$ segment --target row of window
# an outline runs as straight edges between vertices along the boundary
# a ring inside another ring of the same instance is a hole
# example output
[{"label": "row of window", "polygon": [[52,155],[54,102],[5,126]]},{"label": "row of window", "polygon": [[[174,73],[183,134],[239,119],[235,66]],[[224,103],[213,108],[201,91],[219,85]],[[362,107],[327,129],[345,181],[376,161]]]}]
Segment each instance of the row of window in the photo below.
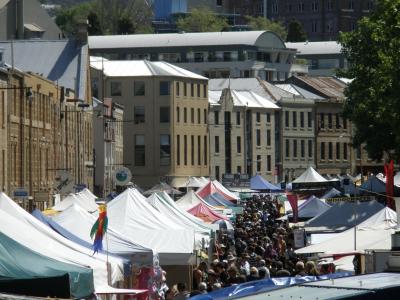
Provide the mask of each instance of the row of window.
[{"label": "row of window", "polygon": [[[136,124],[145,123],[146,120],[145,115],[145,106],[139,105],[135,105],[134,108],[134,123]],[[170,121],[170,107],[168,106],[161,106],[159,109],[160,123],[169,123]]]},{"label": "row of window", "polygon": [[[327,142],[321,142],[320,145],[320,159],[325,161],[326,157],[328,160],[333,160],[333,148],[335,143],[331,142],[325,143]],[[346,143],[341,143],[337,142],[335,148],[336,148],[335,155],[336,160],[344,159],[342,160],[348,160],[348,144]],[[327,152],[327,156],[326,155]]]},{"label": "row of window", "polygon": [[[285,127],[289,127],[292,126],[293,128],[297,128],[298,124],[300,128],[304,128],[306,122],[308,128],[312,128],[312,124],[313,120],[312,112],[307,112],[307,120],[305,120],[305,112],[300,112],[294,111],[292,112],[292,116],[290,119],[290,113],[289,111],[285,111]],[[298,113],[300,116],[299,120],[299,124],[298,123]]]},{"label": "row of window", "polygon": [[[220,138],[219,136],[215,136],[214,139],[214,151],[216,154],[220,153]],[[242,140],[240,136],[237,136],[236,139],[236,153],[240,154],[241,152],[242,154]],[[266,146],[271,146],[271,130],[267,129],[269,130],[266,130]],[[256,144],[257,146],[261,146],[261,130],[257,129],[256,132]]]},{"label": "row of window", "polygon": [[[197,136],[197,144],[195,146],[196,136],[192,135],[177,135],[176,138],[177,145],[176,152],[176,161],[178,166],[182,165],[187,166],[189,163],[189,157],[190,159],[190,165],[195,167],[196,163],[196,159],[195,154],[197,148],[197,165],[200,166],[202,165],[202,158],[201,153],[203,148],[203,166],[207,166],[208,162],[207,158],[208,154],[208,149],[207,151],[208,143],[207,136]],[[181,146],[183,142],[183,157],[182,159]],[[190,149],[190,158],[189,155],[189,151]],[[203,146],[202,143],[202,138],[203,140]],[[182,136],[182,141],[181,139]]]},{"label": "row of window", "polygon": [[[204,109],[203,112],[203,120],[202,120],[201,115],[201,110],[202,109],[198,108],[195,110],[195,108],[190,108],[190,122],[191,124],[195,124],[195,111],[198,111],[197,112],[197,124],[202,124],[202,121],[203,121],[203,124],[207,124],[207,109]],[[179,123],[181,122],[181,111],[182,109],[180,107],[176,107],[176,122]],[[188,108],[184,107],[183,109],[183,123],[188,123]]]},{"label": "row of window", "polygon": [[[218,111],[214,111],[214,125],[226,124],[225,123],[225,121],[230,121],[230,114],[229,112],[225,112],[225,113],[229,113],[229,116],[224,118],[226,119],[224,120],[220,120],[220,112]],[[235,124],[237,125],[241,125],[241,115],[242,115],[240,111],[236,111],[235,116],[236,116],[235,120]],[[260,112],[256,112],[255,117],[255,122],[257,123],[261,123],[262,121],[262,116]],[[271,115],[268,111],[268,113],[265,113],[265,122],[267,123],[271,123]]]},{"label": "row of window", "polygon": [[[290,140],[286,138],[285,143],[285,157],[288,158],[290,157],[290,151],[292,148],[292,156],[293,158],[297,158],[300,153],[301,158],[305,158],[306,156],[306,141],[304,140],[300,140],[300,152],[299,154],[298,152],[298,140],[292,140],[292,146],[290,146]],[[313,141],[308,139],[307,144],[307,154],[309,158],[313,158]]]},{"label": "row of window", "polygon": [[[304,1],[295,1],[298,3],[287,3],[286,8],[286,12],[292,12],[296,11],[299,12],[303,12],[307,9]],[[309,4],[310,11],[314,12],[318,12],[323,5],[320,0],[314,0]],[[348,0],[340,7],[343,9],[348,9],[353,10],[355,9],[354,0]],[[327,11],[333,11],[335,8],[335,0],[328,0],[325,7]],[[273,14],[278,14],[279,11],[278,0],[275,0],[271,5],[271,10]],[[373,0],[369,0],[361,7],[364,9],[371,10],[373,7]]]},{"label": "row of window", "polygon": [[[146,152],[145,139],[145,135],[137,134],[135,137],[135,147],[134,158],[135,166],[146,166]],[[170,135],[166,134],[161,134],[159,142],[160,142],[160,166],[169,166],[171,163],[171,146]]]},{"label": "row of window", "polygon": [[[204,99],[208,97],[207,90],[207,84],[202,84],[198,83],[196,84],[192,83],[180,82],[176,82],[175,86],[176,88],[176,96],[188,96],[188,90],[190,90],[190,95],[191,97],[195,97],[195,89],[196,91],[196,95],[199,99],[202,95]],[[183,86],[183,91],[181,90],[181,86]]]},{"label": "row of window", "polygon": [[319,116],[319,129],[324,129],[326,128],[331,129],[335,126],[336,129],[341,129],[339,128],[347,129],[347,120],[341,117],[339,113],[335,114],[330,113],[326,114],[324,113],[320,113]]}]

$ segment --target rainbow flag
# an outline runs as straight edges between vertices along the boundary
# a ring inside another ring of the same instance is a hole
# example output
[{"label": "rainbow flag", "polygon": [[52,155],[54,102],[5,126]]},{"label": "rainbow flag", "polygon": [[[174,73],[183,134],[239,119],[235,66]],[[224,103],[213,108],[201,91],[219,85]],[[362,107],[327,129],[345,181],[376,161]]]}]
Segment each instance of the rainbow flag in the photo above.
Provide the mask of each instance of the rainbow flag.
[{"label": "rainbow flag", "polygon": [[107,210],[106,206],[107,205],[103,204],[99,206],[99,215],[91,230],[90,235],[91,239],[94,236],[93,248],[94,252],[93,254],[99,251],[103,250],[103,245],[102,243],[103,237],[107,230],[108,225]]}]

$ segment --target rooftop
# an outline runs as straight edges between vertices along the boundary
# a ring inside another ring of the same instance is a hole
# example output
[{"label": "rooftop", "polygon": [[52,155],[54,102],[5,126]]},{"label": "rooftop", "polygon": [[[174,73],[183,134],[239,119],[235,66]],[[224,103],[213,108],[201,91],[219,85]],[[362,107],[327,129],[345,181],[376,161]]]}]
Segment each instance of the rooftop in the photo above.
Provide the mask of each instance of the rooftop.
[{"label": "rooftop", "polygon": [[[269,98],[265,98],[261,96],[254,92],[247,90],[238,90],[230,89],[233,100],[235,106],[244,107],[255,108],[278,109],[280,108],[272,102]],[[223,92],[221,91],[209,91],[209,103],[212,105],[219,105],[219,101]]]},{"label": "rooftop", "polygon": [[338,42],[334,41],[323,41],[319,42],[303,42],[289,43],[285,43],[286,47],[290,48],[294,48],[298,50],[298,54],[300,55],[304,55],[333,54],[341,54],[341,50],[342,48],[340,44]]}]

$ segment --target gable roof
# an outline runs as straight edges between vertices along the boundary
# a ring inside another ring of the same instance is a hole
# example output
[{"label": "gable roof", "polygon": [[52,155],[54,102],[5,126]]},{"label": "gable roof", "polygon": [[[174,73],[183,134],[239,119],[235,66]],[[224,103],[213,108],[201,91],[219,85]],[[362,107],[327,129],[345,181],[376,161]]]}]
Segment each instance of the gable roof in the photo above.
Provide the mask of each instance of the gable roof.
[{"label": "gable roof", "polygon": [[322,182],[326,182],[329,180],[327,180],[323,177],[316,171],[310,166],[309,166],[300,176],[293,181],[293,183],[311,183]]},{"label": "gable roof", "polygon": [[314,196],[312,196],[308,199],[298,207],[298,217],[301,218],[312,218],[321,214],[331,208],[331,206],[327,204],[318,198]]},{"label": "gable roof", "polygon": [[[77,98],[85,99],[86,95],[88,56],[88,45],[81,46],[76,40],[13,40],[14,64],[15,67],[25,72],[30,72],[40,74],[51,81],[58,82],[58,85],[74,90]],[[4,60],[10,67],[12,62],[11,53],[11,41],[0,41],[0,48],[4,48]]]},{"label": "gable roof", "polygon": [[318,95],[304,89],[294,84],[276,84],[275,86],[286,91],[298,96],[308,99],[324,99],[324,98]]},{"label": "gable roof", "polygon": [[210,79],[208,85],[209,91],[221,91],[227,88],[238,90],[244,90],[251,91],[271,101],[275,101],[265,89],[262,81],[256,78],[220,78],[218,79]]},{"label": "gable roof", "polygon": [[[232,97],[234,106],[241,107],[257,108],[272,109],[280,109],[280,107],[274,104],[269,98],[265,98],[259,95],[254,92],[247,90],[243,90],[227,89],[228,92],[230,92]],[[220,105],[219,101],[220,101],[223,91],[209,91],[209,103],[212,105]]]},{"label": "gable roof", "polygon": [[268,190],[272,191],[281,189],[274,185],[273,185],[260,175],[255,175],[257,176],[253,176],[250,180],[250,188],[253,190]]},{"label": "gable roof", "polygon": [[97,57],[90,56],[90,66],[98,70],[102,70],[107,77],[150,77],[163,76],[180,77],[207,80],[207,78],[171,64],[167,62],[161,61],[133,60],[125,60],[121,61],[115,60],[108,60]]},{"label": "gable roof", "polygon": [[218,220],[228,220],[228,218],[224,216],[218,214],[211,210],[208,206],[203,203],[200,203],[188,210],[189,213],[201,219],[205,222],[210,223],[214,222]]}]

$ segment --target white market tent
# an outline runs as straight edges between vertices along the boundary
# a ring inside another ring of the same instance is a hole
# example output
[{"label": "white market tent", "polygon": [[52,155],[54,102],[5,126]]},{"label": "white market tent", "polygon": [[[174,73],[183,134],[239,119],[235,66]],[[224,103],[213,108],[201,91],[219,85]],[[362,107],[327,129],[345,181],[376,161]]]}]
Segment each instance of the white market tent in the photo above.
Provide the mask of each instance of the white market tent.
[{"label": "white market tent", "polygon": [[76,204],[80,206],[89,212],[93,212],[97,211],[98,207],[98,206],[93,198],[91,199],[86,196],[82,193],[73,194],[71,193],[63,199],[57,204],[52,207],[53,210],[58,211],[62,211],[74,204]]},{"label": "white market tent", "polygon": [[[108,251],[111,253],[124,256],[129,256],[129,257],[133,263],[141,265],[153,265],[153,252],[152,250],[132,241],[116,231],[109,225],[106,235],[107,243],[104,239],[103,246],[104,250]],[[96,217],[89,213],[78,205],[74,204],[65,210],[52,218],[54,221],[81,239],[89,243],[93,243],[93,240],[91,239],[89,234],[93,225],[96,221]]]},{"label": "white market tent", "polygon": [[145,197],[139,193],[136,189],[128,189],[108,203],[108,210],[109,225],[120,233],[142,245],[149,248],[158,253],[161,265],[187,265],[191,259],[194,248],[194,240],[195,242],[194,230],[188,230],[177,224],[160,213],[147,202]]},{"label": "white market tent", "polygon": [[93,194],[88,188],[83,189],[81,192],[77,193],[80,194],[84,195],[87,199],[88,199],[92,201],[95,201],[98,197]]},{"label": "white market tent", "polygon": [[[23,209],[5,194],[1,192],[0,197],[0,230],[5,234],[21,244],[32,250],[41,254],[63,262],[70,263],[80,266],[93,268],[94,284],[96,291],[110,291],[114,289],[108,285],[107,267],[106,265],[107,259],[105,255],[99,254],[92,256],[91,250],[88,249],[69,241],[35,218]],[[109,262],[111,266],[111,283],[114,284],[124,279],[123,274],[123,261],[114,257],[109,257]]]},{"label": "white market tent", "polygon": [[[323,253],[324,255],[343,254],[355,252],[362,252],[367,249],[375,249],[386,250],[391,249],[391,235],[394,231],[394,228],[397,224],[397,215],[394,211],[387,207],[385,207],[360,224],[355,228],[351,228],[319,244],[311,245],[294,251],[298,254]],[[354,246],[356,243],[356,249]]]},{"label": "white market tent", "polygon": [[297,178],[291,183],[312,183],[327,182],[329,181],[322,176],[315,170],[310,166]]},{"label": "white market tent", "polygon": [[298,217],[301,218],[312,218],[321,214],[331,208],[331,206],[320,199],[314,196],[311,196],[311,197],[298,207]]},{"label": "white market tent", "polygon": [[177,211],[183,216],[199,226],[206,229],[215,231],[219,229],[219,226],[211,224],[206,223],[202,220],[189,213],[185,210],[178,206],[174,200],[166,193],[162,192],[158,194],[172,207]]},{"label": "white market tent", "polygon": [[199,204],[201,203],[205,205],[211,209],[216,212],[221,213],[223,212],[223,209],[221,209],[214,207],[210,205],[200,197],[197,193],[192,190],[189,190],[186,194],[175,202],[176,205],[180,208],[185,211],[187,211]]},{"label": "white market tent", "polygon": [[214,185],[218,188],[225,194],[235,199],[236,200],[240,200],[240,198],[239,196],[235,194],[230,191],[218,181],[216,180],[214,180],[212,181]]}]

